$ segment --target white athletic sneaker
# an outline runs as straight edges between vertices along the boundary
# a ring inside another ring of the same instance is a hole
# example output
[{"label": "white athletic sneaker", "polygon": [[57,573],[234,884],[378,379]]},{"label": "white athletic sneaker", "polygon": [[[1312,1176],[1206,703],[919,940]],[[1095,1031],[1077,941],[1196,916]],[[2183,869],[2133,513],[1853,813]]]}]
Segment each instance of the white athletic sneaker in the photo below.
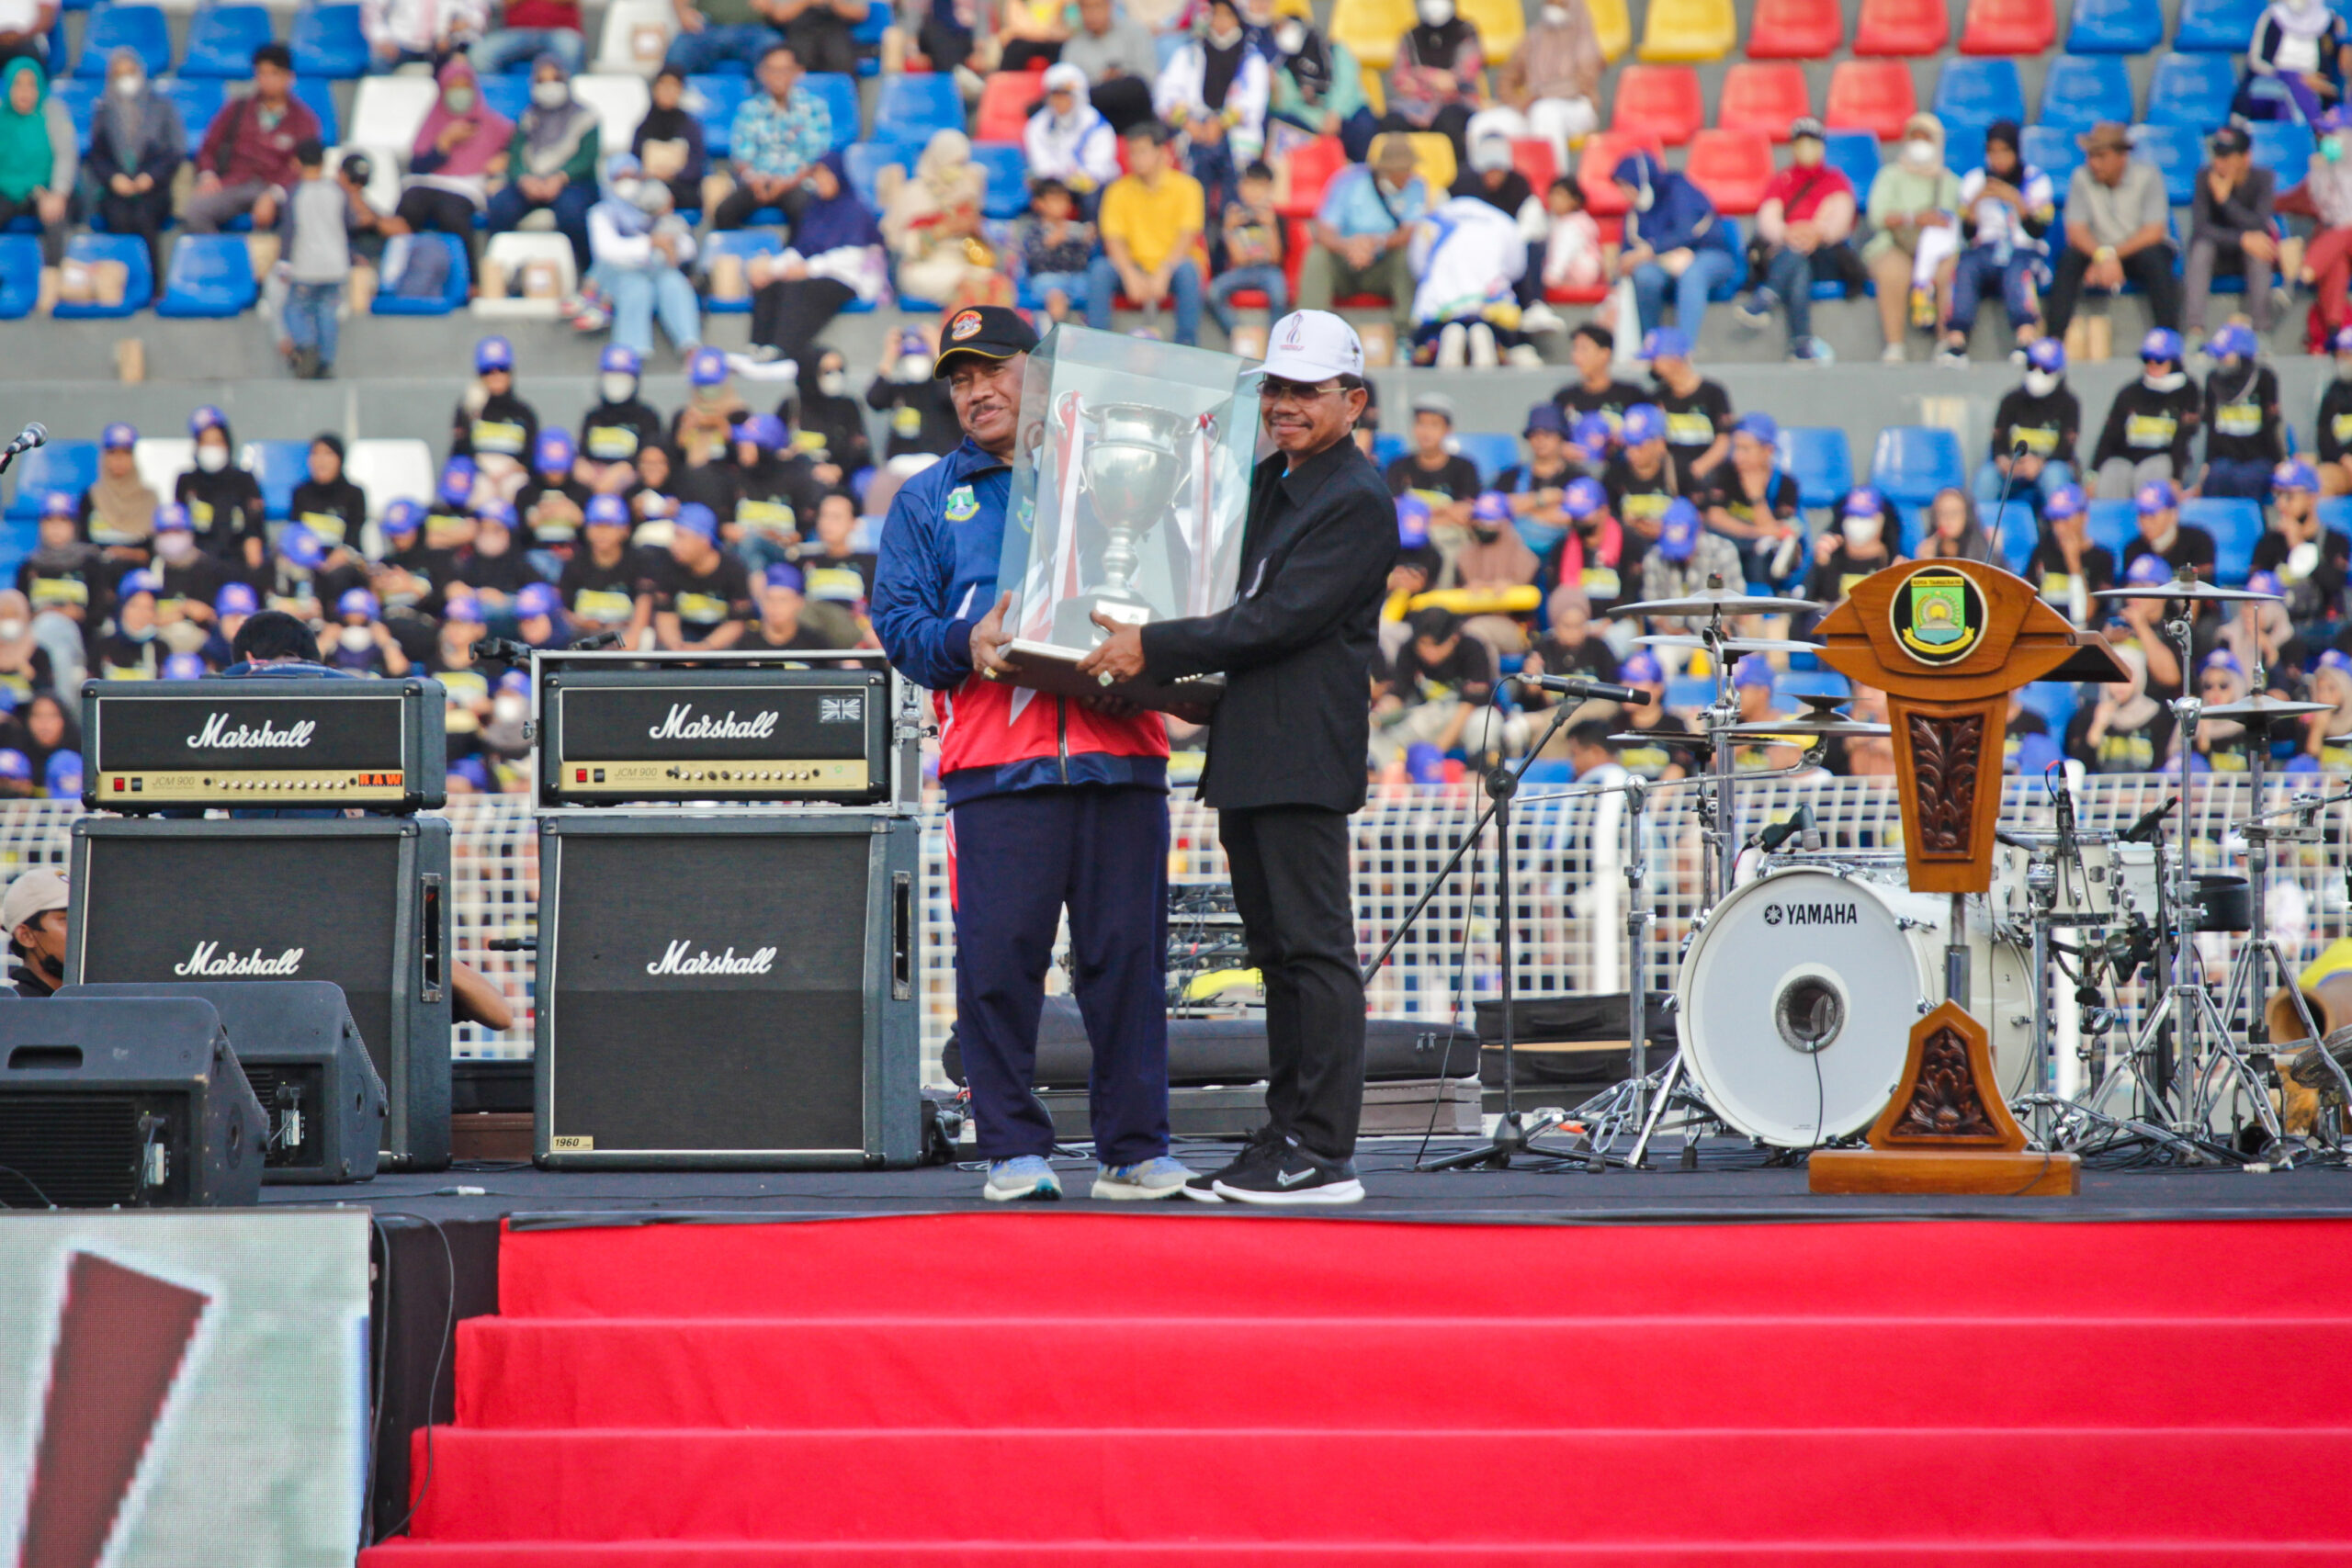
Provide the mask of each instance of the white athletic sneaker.
[{"label": "white athletic sneaker", "polygon": [[1892,364],[1905,363],[1906,358],[1904,345],[1898,342],[1886,344],[1881,356],[1882,363]]},{"label": "white athletic sneaker", "polygon": [[1198,1174],[1172,1156],[1163,1156],[1146,1161],[1120,1166],[1100,1165],[1089,1196],[1104,1201],[1155,1201],[1175,1197],[1183,1192],[1186,1185]]},{"label": "white athletic sneaker", "polygon": [[1461,368],[1466,366],[1468,336],[1465,327],[1461,322],[1451,322],[1441,329],[1435,363],[1438,368]]},{"label": "white athletic sneaker", "polygon": [[1504,355],[1505,362],[1513,367],[1526,368],[1542,368],[1545,363],[1541,353],[1531,344],[1521,344],[1512,347]]},{"label": "white athletic sneaker", "polygon": [[1494,368],[1499,364],[1498,349],[1493,330],[1486,321],[1477,321],[1469,326],[1467,334],[1470,364],[1475,368]]},{"label": "white athletic sneaker", "polygon": [[1547,303],[1540,300],[1521,311],[1521,330],[1530,334],[1566,331],[1566,321]]},{"label": "white athletic sneaker", "polygon": [[1022,1156],[990,1162],[983,1194],[988,1201],[1001,1202],[1027,1201],[1056,1201],[1063,1196],[1059,1179],[1044,1156]]}]

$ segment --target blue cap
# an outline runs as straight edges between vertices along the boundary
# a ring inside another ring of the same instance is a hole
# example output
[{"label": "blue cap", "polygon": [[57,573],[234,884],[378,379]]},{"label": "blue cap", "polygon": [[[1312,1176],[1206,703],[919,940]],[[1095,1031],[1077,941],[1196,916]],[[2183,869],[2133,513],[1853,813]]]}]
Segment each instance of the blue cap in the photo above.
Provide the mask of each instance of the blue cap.
[{"label": "blue cap", "polygon": [[386,537],[410,537],[419,532],[423,524],[423,512],[415,502],[403,499],[394,501],[388,505],[379,522],[379,530]]},{"label": "blue cap", "polygon": [[511,530],[518,526],[519,519],[513,504],[502,500],[490,500],[474,508],[474,515],[479,522],[495,523]]},{"label": "blue cap", "polygon": [[175,502],[165,502],[156,509],[153,521],[153,531],[157,534],[183,532],[192,532],[192,524],[187,507]]},{"label": "blue cap", "polygon": [[74,795],[80,794],[85,770],[85,762],[80,750],[63,750],[51,754],[45,769],[46,786],[52,796]]},{"label": "blue cap", "polygon": [[327,553],[324,546],[316,535],[306,526],[298,524],[288,526],[280,535],[277,543],[277,553],[287,560],[304,570],[315,570],[324,562]]},{"label": "blue cap", "polygon": [[493,335],[481,340],[476,346],[474,360],[476,372],[481,374],[495,371],[512,371],[514,364],[514,351],[508,340],[502,336]]},{"label": "blue cap", "polygon": [[2330,342],[2331,351],[2337,354],[2352,353],[2352,322],[2348,322],[2336,330]]},{"label": "blue cap", "polygon": [[469,497],[477,477],[476,466],[471,458],[461,456],[452,456],[447,462],[442,472],[438,493],[441,500],[451,504],[463,505]]},{"label": "blue cap", "polygon": [[2283,585],[2276,573],[2267,570],[2251,572],[2245,585],[2248,591],[2255,593],[2279,596],[2283,594]]},{"label": "blue cap", "polygon": [[749,443],[767,451],[778,450],[788,444],[790,436],[782,420],[772,412],[750,416],[733,429],[732,435],[737,441]]},{"label": "blue cap", "polygon": [[358,615],[373,620],[379,613],[380,607],[375,596],[367,588],[356,587],[344,592],[336,603],[336,615],[341,616]]},{"label": "blue cap", "polygon": [[527,694],[530,689],[530,676],[521,669],[510,669],[494,684],[494,691],[498,693],[516,693]]},{"label": "blue cap", "polygon": [[560,595],[556,587],[542,581],[536,581],[523,585],[517,593],[514,602],[514,610],[518,618],[525,619],[544,615],[556,615],[563,606]]},{"label": "blue cap", "polygon": [[1589,452],[1604,452],[1617,437],[1617,433],[1605,414],[1596,412],[1581,416],[1574,425],[1571,436],[1573,443]]},{"label": "blue cap", "polygon": [[2143,361],[2160,361],[2177,363],[2182,359],[2183,346],[2179,333],[2169,329],[2157,328],[2150,331],[2143,338],[2140,350],[2140,356]]},{"label": "blue cap", "polygon": [[2200,672],[2220,669],[2225,670],[2241,680],[2245,679],[2245,671],[2233,652],[2225,648],[2217,648],[2208,654],[2199,666]]},{"label": "blue cap", "polygon": [[597,494],[591,497],[585,511],[585,522],[589,526],[606,525],[629,526],[631,520],[626,501],[621,496],[611,494]]},{"label": "blue cap", "polygon": [[447,771],[449,775],[465,779],[478,793],[492,793],[492,785],[488,768],[483,758],[478,755],[463,757],[450,762]]},{"label": "blue cap", "polygon": [[1775,446],[1781,430],[1777,421],[1768,413],[1758,412],[1749,413],[1738,420],[1735,426],[1736,434],[1744,434],[1768,446]]},{"label": "blue cap", "polygon": [[687,502],[681,506],[673,524],[674,529],[693,534],[715,544],[719,536],[719,521],[709,507],[698,502]]},{"label": "blue cap", "polygon": [[217,406],[204,405],[196,409],[190,415],[188,427],[191,437],[198,437],[208,430],[225,427],[226,423],[225,416]]},{"label": "blue cap", "polygon": [[634,376],[641,373],[641,358],[638,352],[624,345],[615,344],[606,347],[600,357],[599,368],[601,373],[623,373]]},{"label": "blue cap", "polygon": [[1665,415],[1656,404],[1642,403],[1631,406],[1623,412],[1619,434],[1623,443],[1629,446],[1664,438],[1666,430]]},{"label": "blue cap", "polygon": [[1563,510],[1573,519],[1581,520],[1605,509],[1608,502],[1606,491],[1599,481],[1589,477],[1578,477],[1566,486],[1563,494]]},{"label": "blue cap", "polygon": [[2322,652],[2317,660],[2315,668],[2320,671],[2332,671],[2352,680],[2352,658],[2340,649],[2330,648]]},{"label": "blue cap", "polygon": [[224,584],[217,593],[212,604],[217,615],[241,615],[249,616],[259,609],[259,596],[250,585],[240,581],[232,581]]},{"label": "blue cap", "polygon": [[763,587],[787,589],[797,592],[805,592],[806,583],[805,576],[798,565],[789,562],[778,562],[767,568],[762,578]]},{"label": "blue cap", "polygon": [[2271,478],[2272,491],[2291,491],[2316,492],[2320,488],[2318,477],[2312,465],[2300,459],[2290,459],[2275,467]]},{"label": "blue cap", "polygon": [[41,497],[40,514],[44,519],[54,516],[74,518],[78,516],[78,503],[73,493],[63,491],[51,491]]},{"label": "blue cap", "polygon": [[1657,547],[1660,555],[1669,561],[1680,562],[1688,560],[1695,550],[1702,527],[1696,507],[1687,499],[1679,497],[1670,502],[1660,521],[1660,532]]},{"label": "blue cap", "polygon": [[2234,356],[2249,359],[2256,357],[2259,351],[2259,344],[2250,326],[2232,321],[2212,334],[2208,345],[2210,352],[2217,357]]},{"label": "blue cap", "polygon": [[1568,434],[1568,422],[1558,406],[1548,401],[1533,405],[1529,411],[1522,434],[1531,434],[1543,431],[1566,437]]},{"label": "blue cap", "polygon": [[135,427],[127,423],[118,422],[106,425],[102,433],[101,445],[104,449],[112,450],[130,449],[135,446],[140,436]]},{"label": "blue cap", "polygon": [[2037,339],[2027,347],[2026,357],[2028,367],[2053,374],[2062,373],[2065,370],[2067,363],[2062,339],[2045,336]]},{"label": "blue cap", "polygon": [[2179,492],[2170,480],[2156,479],[2141,486],[2134,495],[2134,505],[2139,514],[2147,515],[2176,508],[2179,502]]},{"label": "blue cap", "polygon": [[1498,523],[1507,523],[1511,517],[1510,500],[1502,491],[1487,491],[1480,493],[1473,502],[1472,514],[1473,520]]},{"label": "blue cap", "polygon": [[1868,486],[1860,486],[1850,491],[1844,499],[1840,510],[1843,516],[1883,516],[1885,509],[1883,499],[1875,489]]},{"label": "blue cap", "polygon": [[568,473],[576,456],[576,448],[572,434],[560,427],[543,428],[537,438],[536,467],[542,472],[553,471]]},{"label": "blue cap", "polygon": [[2080,486],[2070,483],[2060,488],[2046,498],[2043,504],[2043,513],[2046,520],[2064,520],[2086,514],[2087,508],[2087,501]]},{"label": "blue cap", "polygon": [[446,600],[443,614],[443,621],[479,626],[486,625],[486,619],[477,601],[469,595],[455,595]]},{"label": "blue cap", "polygon": [[727,381],[729,371],[726,355],[718,349],[707,347],[695,352],[688,363],[688,379],[691,385],[697,387],[716,386]]},{"label": "blue cap", "polygon": [[0,778],[30,783],[32,776],[31,763],[25,753],[13,748],[0,748]]},{"label": "blue cap", "polygon": [[1430,510],[1427,504],[1417,496],[1407,494],[1397,498],[1396,503],[1399,545],[1405,547],[1417,549],[1428,545]]},{"label": "blue cap", "polygon": [[2148,586],[2171,581],[2175,575],[2172,566],[2162,557],[2152,551],[2146,551],[2133,558],[2125,570],[2125,583],[2132,586]]},{"label": "blue cap", "polygon": [[1688,358],[1690,353],[1690,344],[1686,333],[1678,328],[1662,326],[1651,330],[1644,336],[1637,356],[1644,361],[1652,361],[1661,358]]},{"label": "blue cap", "polygon": [[193,652],[180,652],[168,655],[160,671],[162,679],[172,681],[192,681],[203,679],[209,673],[202,657]]},{"label": "blue cap", "polygon": [[1774,672],[1763,654],[1751,653],[1741,658],[1734,667],[1733,676],[1735,687],[1762,686],[1769,688],[1774,684]]},{"label": "blue cap", "polygon": [[1405,753],[1404,761],[1408,776],[1414,784],[1437,784],[1444,782],[1444,755],[1432,742],[1416,741],[1409,745]]},{"label": "blue cap", "polygon": [[1634,684],[1665,683],[1666,676],[1659,660],[1647,649],[1638,649],[1620,664],[1619,678],[1623,683]]},{"label": "blue cap", "polygon": [[153,571],[141,570],[128,573],[119,581],[117,589],[119,600],[125,600],[140,594],[153,596],[160,592],[160,581]]}]

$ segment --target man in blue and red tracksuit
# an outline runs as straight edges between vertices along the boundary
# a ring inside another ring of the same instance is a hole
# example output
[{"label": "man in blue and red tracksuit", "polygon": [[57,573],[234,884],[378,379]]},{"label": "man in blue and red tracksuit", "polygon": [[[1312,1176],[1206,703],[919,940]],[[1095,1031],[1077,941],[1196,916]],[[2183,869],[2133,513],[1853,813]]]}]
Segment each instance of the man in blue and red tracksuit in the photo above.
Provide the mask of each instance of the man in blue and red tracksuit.
[{"label": "man in blue and red tracksuit", "polygon": [[1033,1089],[1036,1035],[1052,949],[1063,908],[1069,910],[1076,995],[1091,1045],[1091,1112],[1099,1168],[1091,1195],[1101,1200],[1174,1197],[1193,1173],[1170,1156],[1165,1003],[1167,819],[1165,724],[1157,713],[1124,713],[1009,685],[1000,651],[1010,639],[997,582],[1026,356],[1039,340],[1015,311],[983,306],[957,312],[944,327],[935,374],[946,380],[966,439],[899,491],[886,522],[871,602],[873,625],[899,672],[931,690],[943,725],[939,773],[947,801],[957,953],[957,1028],[989,1200],[1058,1199],[1061,1188],[1049,1162],[1055,1129]]}]

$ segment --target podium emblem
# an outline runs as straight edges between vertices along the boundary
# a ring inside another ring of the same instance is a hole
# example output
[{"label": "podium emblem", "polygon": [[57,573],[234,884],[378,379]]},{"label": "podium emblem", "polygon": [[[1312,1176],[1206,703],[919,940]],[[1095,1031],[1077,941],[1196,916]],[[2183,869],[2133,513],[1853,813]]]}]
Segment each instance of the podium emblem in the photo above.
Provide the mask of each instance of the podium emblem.
[{"label": "podium emblem", "polygon": [[1935,667],[1958,662],[1974,649],[1984,635],[1986,617],[1982,595],[1969,577],[1954,572],[1928,570],[1913,573],[1892,598],[1890,612],[1896,640],[1911,658]]}]

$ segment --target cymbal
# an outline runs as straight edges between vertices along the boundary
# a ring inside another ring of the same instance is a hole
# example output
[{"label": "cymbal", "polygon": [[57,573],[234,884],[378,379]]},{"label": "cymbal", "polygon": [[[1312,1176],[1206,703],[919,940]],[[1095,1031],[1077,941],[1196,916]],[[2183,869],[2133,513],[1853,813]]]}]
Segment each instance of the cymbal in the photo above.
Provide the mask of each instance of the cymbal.
[{"label": "cymbal", "polygon": [[2110,589],[2094,593],[2091,597],[2101,600],[2143,599],[2218,602],[2258,602],[2283,603],[2281,595],[2258,593],[2247,590],[2224,588],[2197,580],[2177,577],[2164,583]]},{"label": "cymbal", "polygon": [[2258,722],[2303,716],[2312,714],[2332,711],[2333,705],[2274,698],[2266,694],[2257,694],[2245,699],[2203,708],[2200,716],[2205,719]]},{"label": "cymbal", "polygon": [[1712,744],[1707,737],[1675,733],[1662,736],[1657,733],[1634,730],[1611,735],[1608,739],[1614,745],[1646,747],[1663,743],[1684,747],[1694,751],[1707,750]]},{"label": "cymbal", "polygon": [[[1821,645],[1795,640],[1758,637],[1733,637],[1722,639],[1721,647],[1726,654],[1787,652],[1818,652]],[[1706,640],[1695,635],[1680,634],[1649,634],[1633,639],[1637,646],[1705,650],[1708,647]]]},{"label": "cymbal", "polygon": [[1696,617],[1752,615],[1810,614],[1824,608],[1811,601],[1734,593],[1724,591],[1704,590],[1685,598],[1641,602],[1616,605],[1607,612],[1612,616],[1646,615]]},{"label": "cymbal", "polygon": [[1729,727],[1721,733],[1742,739],[1770,739],[1785,736],[1802,739],[1830,737],[1868,738],[1891,736],[1891,726],[1838,717],[1793,716],[1787,719],[1747,722]]}]

